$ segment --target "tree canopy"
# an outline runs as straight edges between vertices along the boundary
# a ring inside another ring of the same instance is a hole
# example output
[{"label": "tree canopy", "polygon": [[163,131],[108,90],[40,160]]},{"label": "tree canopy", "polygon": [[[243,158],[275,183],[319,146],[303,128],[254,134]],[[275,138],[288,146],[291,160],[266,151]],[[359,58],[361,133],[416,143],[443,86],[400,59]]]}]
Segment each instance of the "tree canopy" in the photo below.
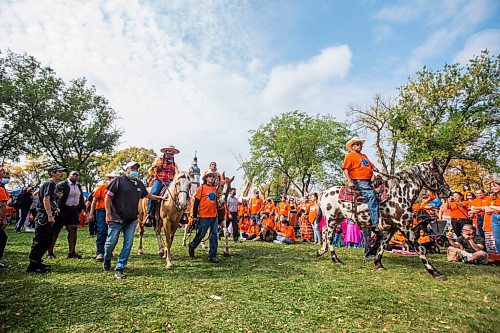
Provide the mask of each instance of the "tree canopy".
[{"label": "tree canopy", "polygon": [[487,51],[483,51],[480,56],[471,59],[467,65],[463,66],[459,64],[447,65],[441,70],[434,71],[425,67],[399,89],[398,105],[391,109],[390,127],[395,130],[397,138],[404,145],[403,158],[405,164],[412,164],[437,157],[445,168],[451,160],[456,159],[476,161],[489,168],[498,171],[500,112],[499,114],[500,97],[499,92],[500,84],[500,55],[491,56]]},{"label": "tree canopy", "polygon": [[[312,184],[327,186],[337,181],[341,176],[340,166],[344,155],[344,144],[352,134],[345,124],[337,121],[330,115],[312,116],[300,111],[292,111],[274,117],[268,122],[259,126],[257,130],[251,131],[250,146],[251,157],[244,164],[245,173],[253,177],[252,182],[257,185],[271,182],[276,177],[275,181],[293,186],[303,194],[310,190]],[[283,177],[287,180],[283,182],[279,177]],[[289,192],[285,185],[284,193]]]}]

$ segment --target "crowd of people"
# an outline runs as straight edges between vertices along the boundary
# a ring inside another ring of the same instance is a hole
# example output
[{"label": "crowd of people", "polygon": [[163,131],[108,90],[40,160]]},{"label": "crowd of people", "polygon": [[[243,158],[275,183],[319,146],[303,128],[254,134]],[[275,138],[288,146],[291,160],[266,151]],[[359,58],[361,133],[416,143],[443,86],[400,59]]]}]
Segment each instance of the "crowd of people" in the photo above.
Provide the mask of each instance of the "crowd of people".
[{"label": "crowd of people", "polygon": [[[6,169],[0,168],[0,259],[2,258],[7,240],[5,229],[14,206],[17,211],[14,231],[19,234],[24,225],[26,233],[35,230],[26,272],[33,273],[44,273],[50,270],[50,265],[45,264],[43,258],[52,259],[57,257],[54,250],[57,239],[63,228],[67,230],[68,259],[82,259],[77,250],[78,227],[88,223],[90,234],[96,236],[96,260],[103,263],[103,270],[111,271],[111,259],[121,233],[124,241],[114,271],[118,279],[126,278],[125,270],[133,243],[134,234],[138,221],[138,202],[143,198],[149,198],[146,214],[147,221],[154,221],[158,201],[168,198],[160,195],[162,188],[168,186],[178,172],[174,156],[180,152],[173,145],[161,149],[162,156],[156,159],[148,170],[151,177],[148,190],[139,175],[140,164],[132,161],[125,165],[123,174],[116,171],[105,175],[106,182],[97,187],[87,201],[78,182],[80,175],[77,170],[69,171],[67,179],[62,180],[66,167],[54,166],[47,170],[49,179],[40,185],[23,187],[14,203],[5,187],[11,177]],[[414,232],[418,243],[430,252],[435,248],[435,236],[430,221],[446,221],[446,237],[449,244],[448,259],[473,263],[488,263],[488,252],[500,252],[500,181],[492,181],[489,195],[482,189],[464,192],[455,191],[450,198],[442,200],[429,191],[423,194],[420,202],[413,206],[415,217]],[[326,220],[318,218],[318,193],[311,193],[299,198],[283,196],[278,203],[269,198],[262,198],[259,190],[254,190],[251,198],[237,198],[236,189],[231,188],[226,203],[226,221],[235,242],[257,241],[291,245],[299,241],[320,244]],[[361,229],[354,221],[345,220],[337,227],[333,241],[335,246],[358,247],[365,246],[364,258],[372,259],[378,244],[371,244],[371,240],[379,241],[379,237],[372,236],[385,230],[379,217],[378,201],[375,196],[371,179],[376,168],[361,151],[365,140],[353,138],[346,145],[347,153],[342,168],[350,188],[355,188],[366,198],[369,209],[371,226],[365,226]],[[223,180],[215,162],[211,162],[194,194],[191,212],[196,234],[188,246],[189,257],[194,257],[196,249],[209,230],[210,249],[208,258],[209,262],[218,262],[217,251],[219,234],[217,189]],[[403,234],[397,231],[386,248],[410,253],[412,248]],[[422,212],[427,216],[425,224],[419,216]],[[6,266],[0,262],[0,268]]]}]

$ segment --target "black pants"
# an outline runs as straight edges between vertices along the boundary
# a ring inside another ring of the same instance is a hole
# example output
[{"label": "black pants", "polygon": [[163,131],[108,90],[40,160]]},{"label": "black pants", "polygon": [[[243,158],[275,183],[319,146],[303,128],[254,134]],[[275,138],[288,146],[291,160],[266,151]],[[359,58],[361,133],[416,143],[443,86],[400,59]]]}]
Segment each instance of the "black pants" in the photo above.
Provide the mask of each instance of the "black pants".
[{"label": "black pants", "polygon": [[20,217],[16,225],[16,231],[20,231],[21,229],[21,227],[23,227],[26,220],[30,211],[28,206],[28,208],[20,208],[20,212],[21,211]]},{"label": "black pants", "polygon": [[239,237],[238,217],[238,213],[236,212],[229,212],[229,215],[227,223],[227,226],[228,228],[230,224],[232,224],[233,234],[233,239],[234,241],[238,241]]},{"label": "black pants", "polygon": [[1,229],[0,232],[0,260],[3,256],[6,245],[8,237],[5,231],[5,229]]},{"label": "black pants", "polygon": [[454,232],[457,237],[460,237],[463,227],[465,224],[469,224],[472,223],[468,220],[464,219],[456,219],[452,218],[451,221],[452,227]]},{"label": "black pants", "polygon": [[37,220],[35,226],[35,232],[29,257],[30,261],[30,266],[34,267],[39,266],[42,262],[42,258],[49,246],[51,242],[52,238],[52,231],[51,226],[48,222],[47,216],[43,213],[44,216],[39,216],[43,214],[38,212]]}]

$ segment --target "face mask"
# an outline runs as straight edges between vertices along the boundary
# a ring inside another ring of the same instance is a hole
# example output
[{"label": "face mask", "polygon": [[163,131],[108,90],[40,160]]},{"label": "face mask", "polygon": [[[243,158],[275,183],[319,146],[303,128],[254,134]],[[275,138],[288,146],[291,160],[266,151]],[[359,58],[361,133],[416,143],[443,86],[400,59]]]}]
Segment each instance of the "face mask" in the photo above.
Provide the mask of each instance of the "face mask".
[{"label": "face mask", "polygon": [[2,184],[4,185],[9,183],[10,181],[10,179],[8,178],[2,178],[1,181]]},{"label": "face mask", "polygon": [[137,178],[139,176],[139,172],[137,171],[130,171],[129,177],[130,176],[132,178]]}]

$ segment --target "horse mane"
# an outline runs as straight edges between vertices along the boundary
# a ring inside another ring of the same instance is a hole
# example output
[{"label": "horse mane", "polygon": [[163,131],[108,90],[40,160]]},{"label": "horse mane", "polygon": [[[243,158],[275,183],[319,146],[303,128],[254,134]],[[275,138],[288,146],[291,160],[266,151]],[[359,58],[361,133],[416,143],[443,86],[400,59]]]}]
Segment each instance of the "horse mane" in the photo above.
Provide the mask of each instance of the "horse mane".
[{"label": "horse mane", "polygon": [[404,169],[395,173],[394,178],[389,179],[389,181],[388,181],[390,185],[396,184],[401,180],[407,180],[414,177],[418,176],[418,172],[422,171],[420,167],[425,164],[431,163],[427,161],[428,162],[424,162],[418,163],[419,164]]},{"label": "horse mane", "polygon": [[[170,184],[169,183],[168,190],[165,192],[164,197],[169,194],[167,193],[171,193],[173,194],[175,190],[175,185],[178,180],[179,179],[183,177],[188,178],[188,172],[184,171],[179,171],[174,177]],[[170,198],[169,199],[170,201]]]}]

